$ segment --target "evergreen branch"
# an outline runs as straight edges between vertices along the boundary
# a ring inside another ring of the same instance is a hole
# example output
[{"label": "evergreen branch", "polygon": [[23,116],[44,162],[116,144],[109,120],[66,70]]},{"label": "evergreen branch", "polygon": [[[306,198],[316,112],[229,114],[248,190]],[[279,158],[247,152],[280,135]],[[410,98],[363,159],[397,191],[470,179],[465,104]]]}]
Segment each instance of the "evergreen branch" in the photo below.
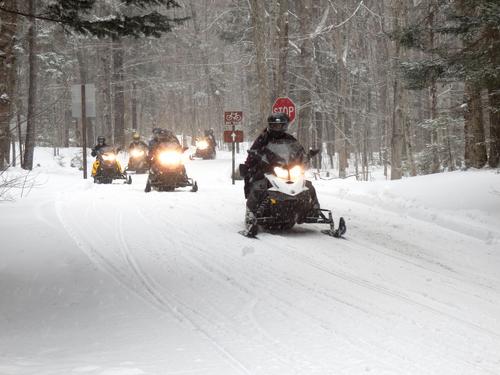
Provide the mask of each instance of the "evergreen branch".
[{"label": "evergreen branch", "polygon": [[16,10],[10,9],[0,5],[0,11],[2,11],[7,13],[19,15],[28,18],[37,19],[52,22],[59,23],[63,23],[62,21],[57,19],[48,17],[41,15],[37,15],[31,14]]},{"label": "evergreen branch", "polygon": [[[72,29],[77,33],[96,36],[100,38],[109,37],[116,39],[123,36],[132,36],[136,38],[146,36],[160,37],[164,33],[172,31],[172,24],[181,24],[190,18],[188,17],[171,18],[156,11],[151,12],[143,15],[133,16],[114,16],[104,20],[88,20],[82,19],[81,14],[88,15],[93,8],[96,0],[58,0],[60,1],[47,7],[45,14],[32,14],[21,11],[10,9],[0,5],[0,11],[18,15],[32,19],[37,19],[57,23]],[[180,7],[179,3],[174,0],[124,0],[127,6],[136,6],[142,9],[153,5],[164,6],[168,9]]]}]

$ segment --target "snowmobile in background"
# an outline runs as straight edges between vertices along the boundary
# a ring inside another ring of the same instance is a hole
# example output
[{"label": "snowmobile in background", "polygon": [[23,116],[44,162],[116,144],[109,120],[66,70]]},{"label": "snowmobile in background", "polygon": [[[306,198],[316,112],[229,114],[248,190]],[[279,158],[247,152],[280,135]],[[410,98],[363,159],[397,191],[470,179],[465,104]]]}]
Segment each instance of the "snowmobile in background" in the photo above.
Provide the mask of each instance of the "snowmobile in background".
[{"label": "snowmobile in background", "polygon": [[172,142],[162,142],[155,147],[150,158],[150,166],[148,180],[145,188],[145,192],[149,192],[153,189],[160,191],[172,191],[180,187],[191,187],[191,192],[196,192],[198,188],[197,182],[187,176],[183,161],[183,153],[188,149],[181,147],[178,143]]},{"label": "snowmobile in background", "polygon": [[193,156],[193,158],[200,158],[206,160],[211,159],[215,159],[216,157],[216,150],[214,142],[208,137],[203,137],[196,140],[196,150]]},{"label": "snowmobile in background", "polygon": [[146,147],[135,146],[135,147],[130,148],[129,153],[129,158],[127,167],[127,171],[135,171],[136,174],[146,173],[149,169],[148,151]]},{"label": "snowmobile in background", "polygon": [[117,159],[117,153],[113,147],[109,146],[104,146],[98,150],[97,155],[92,168],[92,176],[94,179],[94,183],[103,184],[109,184],[113,182],[113,180],[122,179],[128,184],[132,183],[131,177],[124,173],[118,160]]},{"label": "snowmobile in background", "polygon": [[[330,225],[328,230],[322,230],[322,233],[339,238],[347,231],[345,221],[341,216],[337,229],[335,226],[331,210],[323,209],[313,209],[313,198],[307,185],[311,183],[306,180],[305,173],[311,158],[319,152],[312,150],[307,154],[298,141],[285,139],[269,143],[260,154],[253,150],[247,151],[254,154],[260,159],[265,171],[265,178],[256,183],[260,183],[258,187],[260,197],[257,210],[253,212],[247,208],[245,219],[246,230],[239,233],[249,237],[255,237],[258,231],[259,226],[271,231],[291,229],[295,224],[309,223]],[[246,164],[240,164],[240,173],[243,177],[248,172]]]}]

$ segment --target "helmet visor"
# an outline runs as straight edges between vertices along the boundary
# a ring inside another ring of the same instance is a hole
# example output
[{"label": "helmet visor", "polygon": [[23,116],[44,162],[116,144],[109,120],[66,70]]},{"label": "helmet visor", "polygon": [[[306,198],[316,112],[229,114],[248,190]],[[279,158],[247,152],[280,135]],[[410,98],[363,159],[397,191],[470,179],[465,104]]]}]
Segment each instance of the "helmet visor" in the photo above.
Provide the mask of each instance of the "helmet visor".
[{"label": "helmet visor", "polygon": [[286,131],[287,127],[287,124],[283,122],[281,123],[276,123],[272,122],[268,124],[269,130],[274,131],[282,131],[280,132]]}]

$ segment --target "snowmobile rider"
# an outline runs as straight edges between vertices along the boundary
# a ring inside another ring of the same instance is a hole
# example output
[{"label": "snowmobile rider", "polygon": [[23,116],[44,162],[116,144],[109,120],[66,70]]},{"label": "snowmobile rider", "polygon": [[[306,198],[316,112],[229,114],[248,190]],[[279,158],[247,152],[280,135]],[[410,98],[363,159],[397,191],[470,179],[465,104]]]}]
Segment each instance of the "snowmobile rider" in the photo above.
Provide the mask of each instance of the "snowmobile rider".
[{"label": "snowmobile rider", "polygon": [[157,128],[153,128],[153,136],[149,144],[149,156],[151,160],[159,144],[164,143],[173,143],[178,145],[181,147],[180,143],[176,136],[170,131],[165,129]]},{"label": "snowmobile rider", "polygon": [[[149,160],[152,161],[155,154],[157,150],[162,143],[166,143],[175,144],[179,149],[183,149],[179,141],[172,131],[167,130],[159,128],[155,128],[153,131],[153,137],[149,144],[149,153],[148,151]],[[187,179],[187,174],[184,165],[182,165],[183,174]]]},{"label": "snowmobile rider", "polygon": [[[245,184],[244,189],[245,197],[247,200],[247,206],[252,212],[256,209],[260,201],[260,196],[259,191],[266,190],[268,187],[261,186],[264,179],[265,170],[263,170],[260,155],[270,141],[281,140],[286,140],[297,141],[297,139],[287,132],[288,126],[290,121],[288,115],[284,113],[274,113],[267,118],[268,124],[251,146],[250,150],[255,152],[250,152],[244,164],[246,171],[244,178]],[[313,201],[313,205],[312,209],[315,211],[321,208],[320,207],[315,189],[310,181],[306,181],[306,186],[309,190]]]},{"label": "snowmobile rider", "polygon": [[209,129],[204,131],[204,136],[208,141],[211,148],[215,149],[216,147],[216,142],[213,129]]},{"label": "snowmobile rider", "polygon": [[129,146],[129,153],[132,149],[136,148],[143,149],[148,149],[148,145],[144,142],[141,140],[140,135],[136,132],[135,132],[132,137],[132,141]]},{"label": "snowmobile rider", "polygon": [[163,130],[160,128],[153,128],[151,138],[148,144],[148,146],[150,154],[151,156],[151,152],[154,147],[158,142],[158,137],[159,133]]},{"label": "snowmobile rider", "polygon": [[101,136],[98,136],[97,139],[97,143],[92,149],[91,155],[94,157],[96,157],[100,149],[104,147],[108,146],[105,141],[105,137]]}]

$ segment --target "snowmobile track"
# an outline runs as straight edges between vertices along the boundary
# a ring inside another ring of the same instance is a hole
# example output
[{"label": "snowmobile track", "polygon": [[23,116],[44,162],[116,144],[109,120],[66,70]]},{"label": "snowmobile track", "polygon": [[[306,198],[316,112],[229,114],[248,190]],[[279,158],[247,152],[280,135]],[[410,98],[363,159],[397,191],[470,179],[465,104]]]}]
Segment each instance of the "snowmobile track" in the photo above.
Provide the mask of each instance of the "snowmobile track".
[{"label": "snowmobile track", "polygon": [[[258,268],[263,270],[258,277],[254,278],[250,275],[240,274],[239,278],[246,281],[248,285],[252,285],[252,289],[256,289],[267,290],[265,294],[269,300],[274,301],[274,308],[285,314],[291,310],[299,313],[304,318],[314,323],[319,328],[323,330],[326,335],[332,334],[330,326],[330,322],[325,321],[311,315],[291,302],[283,298],[277,293],[272,290],[269,286],[278,282],[282,287],[289,287],[290,285],[275,278],[269,278],[269,275],[273,274],[273,269],[268,269],[267,265],[262,263]],[[351,338],[345,333],[335,332],[335,337],[341,337],[353,350],[362,352],[364,356],[371,357],[377,361],[381,360],[373,354],[374,350],[380,350],[391,356],[397,357],[397,360],[402,361],[412,366],[419,367],[416,362],[392,352],[388,349],[376,344],[361,340],[355,340]],[[182,242],[178,240],[172,240],[183,248],[197,251],[200,254],[207,254],[205,250],[193,242]],[[275,341],[274,336],[270,335],[258,322],[252,311],[248,314],[257,329],[270,341]],[[363,307],[354,305],[331,295],[325,296],[331,301],[343,304],[355,309],[362,311],[367,314],[373,313],[363,309]],[[228,257],[222,253],[217,256],[231,261],[229,263],[235,262],[236,257]],[[283,352],[289,352],[295,350],[287,345],[285,346],[281,345]],[[223,281],[227,281],[227,274],[223,271],[219,271]],[[310,290],[304,285],[295,284],[309,294]],[[191,237],[189,232],[179,229],[187,239]],[[210,269],[206,270],[213,274],[215,265],[211,263]],[[171,217],[165,217],[164,223],[170,223]],[[152,225],[156,225],[160,229],[157,223],[151,220]],[[391,367],[390,362],[384,362],[385,365]],[[302,356],[299,352],[295,356]],[[278,307],[277,303],[282,305],[282,307]],[[335,314],[334,309],[331,314]],[[421,372],[425,369],[420,368]]]},{"label": "snowmobile track", "polygon": [[[445,317],[466,325],[478,331],[496,338],[500,338],[500,334],[468,321],[452,315],[438,309],[417,301],[401,293],[365,280],[361,278],[339,271],[328,269],[322,265],[305,256],[296,253],[293,256],[314,268],[322,271],[336,277],[355,284],[362,287],[406,302]],[[288,249],[280,248],[283,251],[291,253]]]}]

